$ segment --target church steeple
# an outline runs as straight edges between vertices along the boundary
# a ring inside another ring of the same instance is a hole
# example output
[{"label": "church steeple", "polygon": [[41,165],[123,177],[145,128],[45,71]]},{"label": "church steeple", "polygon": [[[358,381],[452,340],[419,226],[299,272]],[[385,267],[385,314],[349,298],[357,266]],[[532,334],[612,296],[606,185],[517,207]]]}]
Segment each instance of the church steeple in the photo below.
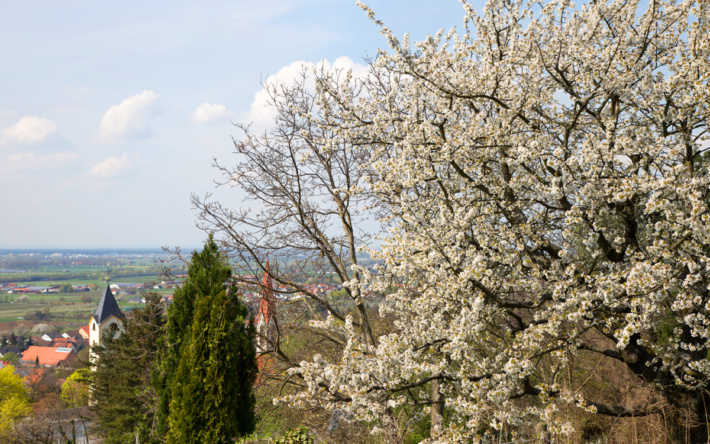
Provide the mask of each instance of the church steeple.
[{"label": "church steeple", "polygon": [[96,311],[93,316],[93,319],[99,324],[101,324],[111,316],[115,316],[121,319],[126,319],[119,307],[111,290],[109,285],[107,285]]},{"label": "church steeple", "polygon": [[271,277],[269,261],[265,264],[264,276],[261,291],[261,298],[256,320],[257,324],[256,328],[257,332],[257,351],[262,353],[273,349],[272,344],[276,339],[276,313],[275,300],[272,281]]},{"label": "church steeple", "polygon": [[264,315],[266,323],[268,324],[272,316],[275,316],[275,305],[273,287],[271,278],[269,261],[267,260],[264,274],[261,292],[261,297],[259,313]]},{"label": "church steeple", "polygon": [[[119,335],[123,329],[123,324],[126,318],[120,309],[112,292],[109,285],[107,285],[96,310],[89,322],[89,342],[91,348],[96,345],[101,345],[102,341],[102,337],[107,330],[112,330],[114,335]],[[95,358],[94,353],[90,351],[92,362]]]}]

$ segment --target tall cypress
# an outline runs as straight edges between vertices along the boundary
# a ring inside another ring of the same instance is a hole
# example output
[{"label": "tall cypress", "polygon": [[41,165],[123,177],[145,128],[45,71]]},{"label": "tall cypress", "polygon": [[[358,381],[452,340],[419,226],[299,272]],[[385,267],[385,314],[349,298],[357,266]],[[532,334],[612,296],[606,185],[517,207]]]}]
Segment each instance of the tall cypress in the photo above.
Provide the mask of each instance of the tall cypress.
[{"label": "tall cypress", "polygon": [[172,399],[170,407],[168,443],[232,443],[233,439],[252,432],[254,428],[253,397],[251,390],[257,373],[253,341],[254,335],[253,327],[248,323],[248,309],[236,298],[222,291],[216,294],[206,295],[199,301],[192,325],[190,340],[182,354],[172,389]]},{"label": "tall cypress", "polygon": [[[173,302],[168,311],[167,330],[158,362],[153,373],[153,382],[159,397],[157,409],[157,430],[164,437],[173,424],[183,424],[176,419],[183,413],[173,413],[174,407],[184,413],[183,385],[190,372],[210,364],[206,356],[198,354],[208,349],[214,362],[212,377],[222,382],[213,389],[243,400],[251,398],[251,386],[256,372],[253,346],[253,327],[243,324],[248,315],[246,307],[237,300],[236,295],[226,292],[225,283],[231,279],[232,271],[224,255],[220,251],[211,234],[202,251],[193,253],[184,284],[174,292]],[[203,350],[196,352],[187,346],[201,341]],[[232,420],[238,422],[252,414],[240,414]],[[204,405],[203,414],[218,413]],[[244,397],[242,392],[248,385],[249,395]],[[196,362],[196,367],[188,368],[188,362]],[[212,312],[222,317],[212,319]],[[190,391],[190,396],[197,396],[194,391]],[[227,374],[233,370],[241,373]],[[240,412],[234,411],[234,416]]]}]

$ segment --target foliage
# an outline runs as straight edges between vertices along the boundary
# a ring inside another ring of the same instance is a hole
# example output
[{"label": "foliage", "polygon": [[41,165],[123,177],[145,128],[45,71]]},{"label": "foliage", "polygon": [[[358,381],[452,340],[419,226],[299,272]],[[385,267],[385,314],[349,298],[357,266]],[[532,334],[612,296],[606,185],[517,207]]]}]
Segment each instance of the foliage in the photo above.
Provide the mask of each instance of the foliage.
[{"label": "foliage", "polygon": [[[254,329],[248,317],[248,311],[235,294],[226,292],[224,277],[229,278],[232,270],[223,256],[218,251],[211,237],[202,252],[193,255],[188,282],[193,278],[198,282],[193,282],[197,304],[171,389],[168,443],[199,443],[204,442],[227,443],[254,430],[253,396],[251,392],[257,371],[254,344]],[[220,285],[200,286],[202,282],[214,282]],[[203,293],[202,288],[209,290]]]},{"label": "foliage", "polygon": [[30,396],[32,402],[36,402],[41,400],[46,397],[57,397],[60,389],[57,380],[55,376],[55,372],[51,369],[39,367],[38,363],[38,359],[35,359],[35,368],[33,368],[25,378],[24,383]]},{"label": "foliage", "polygon": [[19,357],[16,353],[12,352],[8,352],[4,354],[3,353],[2,360],[5,361],[12,363],[10,364],[17,365],[19,362]]},{"label": "foliage", "polygon": [[91,371],[88,369],[76,369],[65,381],[61,387],[61,391],[60,398],[66,403],[69,408],[79,407],[88,405],[89,395],[89,387],[91,375]]},{"label": "foliage", "polygon": [[[378,273],[346,284],[357,293],[366,289],[388,293],[379,313],[394,317],[393,332],[379,337],[375,346],[363,338],[357,317],[318,324],[329,334],[348,336],[341,359],[326,360],[321,355],[297,368],[308,388],[282,399],[293,404],[343,409],[357,419],[373,421],[386,433],[394,408],[411,405],[414,421],[445,405],[446,414],[432,419],[432,434],[441,442],[468,441],[486,432],[500,437],[521,433],[543,420],[553,435],[574,430],[565,413],[571,408],[614,417],[637,417],[664,413],[654,398],[673,406],[667,432],[676,440],[705,442],[710,362],[706,359],[710,334],[710,216],[707,203],[710,174],[698,157],[707,149],[710,94],[710,4],[691,0],[660,0],[644,4],[615,0],[585,3],[491,0],[479,15],[465,2],[465,33],[441,32],[412,47],[407,36],[400,41],[377,19],[392,51],[378,54],[366,79],[320,78],[320,117],[310,122],[333,131],[323,150],[341,141],[357,146],[370,156],[370,186],[382,207],[390,233],[374,256],[384,262]],[[649,398],[625,405],[593,398],[583,385],[563,380],[563,370],[573,373],[580,353],[592,353],[625,367],[648,390]],[[659,325],[676,325],[671,332],[659,330]],[[695,419],[681,424],[684,414]]]},{"label": "foliage", "polygon": [[91,409],[95,412],[99,429],[104,435],[107,443],[132,442],[137,434],[142,443],[153,442],[159,436],[155,430],[155,406],[157,402],[157,395],[150,383],[150,377],[159,341],[164,333],[165,321],[161,295],[147,292],[145,296],[146,303],[144,307],[132,310],[132,315],[126,322],[123,330],[118,337],[112,337],[108,330],[102,340],[102,346],[92,346],[92,354],[96,355],[91,374],[90,390],[92,401]]},{"label": "foliage", "polygon": [[9,365],[0,369],[0,436],[5,435],[11,431],[14,422],[19,418],[31,414],[31,410],[29,400],[29,396],[25,388],[21,377],[14,373],[15,369],[13,366]]},{"label": "foliage", "polygon": [[214,295],[223,290],[225,283],[231,278],[231,270],[225,263],[224,258],[219,252],[211,234],[202,251],[193,253],[188,268],[187,276],[182,287],[176,289],[173,296],[173,301],[168,309],[166,334],[161,342],[159,354],[153,373],[153,385],[159,396],[157,408],[157,429],[159,434],[163,436],[168,432],[168,418],[171,406],[173,383],[185,345],[189,340],[191,332],[191,325],[197,304],[203,295]]},{"label": "foliage", "polygon": [[298,427],[300,428],[288,430],[285,434],[273,440],[273,444],[314,444],[314,439],[310,436],[307,428],[303,427]]}]

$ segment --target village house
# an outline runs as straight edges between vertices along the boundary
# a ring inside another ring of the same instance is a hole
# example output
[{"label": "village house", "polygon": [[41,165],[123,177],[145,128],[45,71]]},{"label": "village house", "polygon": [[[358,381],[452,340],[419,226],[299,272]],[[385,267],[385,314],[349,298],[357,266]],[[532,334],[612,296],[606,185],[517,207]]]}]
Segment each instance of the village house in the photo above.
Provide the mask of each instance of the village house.
[{"label": "village house", "polygon": [[30,346],[22,355],[19,362],[23,365],[29,365],[36,364],[42,366],[49,367],[64,366],[69,364],[78,358],[78,356],[75,349],[66,347],[54,347]]}]

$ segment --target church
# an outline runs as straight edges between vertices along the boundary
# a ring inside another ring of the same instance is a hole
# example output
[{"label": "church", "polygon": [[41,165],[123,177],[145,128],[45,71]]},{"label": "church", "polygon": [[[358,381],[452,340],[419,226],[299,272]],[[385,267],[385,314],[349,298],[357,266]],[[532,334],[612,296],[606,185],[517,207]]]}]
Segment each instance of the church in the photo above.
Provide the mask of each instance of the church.
[{"label": "church", "polygon": [[273,350],[273,344],[277,341],[276,312],[274,292],[270,271],[269,263],[267,260],[265,268],[263,280],[261,287],[261,297],[259,307],[255,321],[257,337],[256,338],[256,350],[258,354],[264,354]]},{"label": "church", "polygon": [[[107,285],[96,310],[89,321],[89,343],[91,348],[95,345],[101,345],[102,338],[107,332],[111,331],[118,335],[123,331],[124,324],[126,317],[120,309],[116,300],[111,290],[109,285]],[[91,353],[92,359],[95,354]]]}]

